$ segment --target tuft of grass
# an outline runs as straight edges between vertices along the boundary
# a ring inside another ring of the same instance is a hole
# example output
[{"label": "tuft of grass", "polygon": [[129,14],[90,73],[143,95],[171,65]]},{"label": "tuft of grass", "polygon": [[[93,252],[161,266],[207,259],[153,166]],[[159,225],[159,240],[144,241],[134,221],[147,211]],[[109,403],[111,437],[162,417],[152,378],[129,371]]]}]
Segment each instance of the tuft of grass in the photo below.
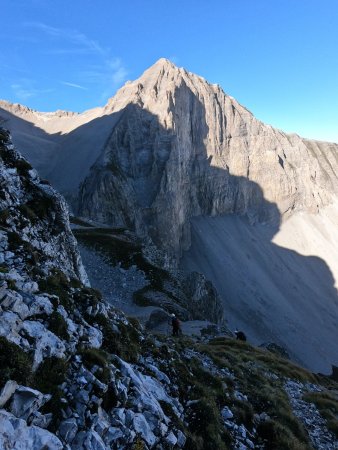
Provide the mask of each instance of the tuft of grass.
[{"label": "tuft of grass", "polygon": [[50,197],[46,195],[33,196],[35,198],[26,203],[26,207],[31,211],[34,217],[33,221],[43,220],[50,217],[50,213],[55,209],[54,198]]},{"label": "tuft of grass", "polygon": [[132,445],[132,450],[145,450],[145,444],[143,440],[140,436],[137,436]]},{"label": "tuft of grass", "polygon": [[[177,425],[187,436],[186,448],[190,450],[195,449],[203,450],[220,449],[224,450],[229,448],[231,441],[231,437],[222,422],[220,411],[227,401],[226,392],[226,386],[223,379],[215,375],[204,369],[198,359],[192,359],[187,361],[178,359],[173,362],[174,374],[171,374],[179,388],[179,397],[181,402],[192,401],[186,409],[187,413],[186,418],[187,424],[187,428],[182,428]],[[185,345],[180,342],[180,346]]]},{"label": "tuft of grass", "polygon": [[91,348],[89,349],[84,349],[79,352],[82,357],[83,362],[86,367],[90,369],[95,365],[99,366],[100,370],[99,370],[94,374],[98,379],[104,383],[109,383],[111,374],[108,365],[108,355],[104,350]]},{"label": "tuft of grass", "polygon": [[106,366],[107,362],[107,353],[100,349],[90,348],[89,349],[85,349],[81,351],[80,352],[81,355],[83,360],[84,365],[88,368],[90,368],[95,365],[97,365],[102,368]]},{"label": "tuft of grass", "polygon": [[56,432],[59,424],[63,417],[62,412],[66,405],[62,401],[63,393],[59,386],[65,381],[69,365],[65,359],[53,357],[49,357],[44,359],[38,367],[34,375],[32,383],[32,387],[46,394],[52,394],[51,398],[40,410],[42,414],[52,413],[53,417],[52,421],[48,428],[51,432]]},{"label": "tuft of grass", "polygon": [[196,441],[193,436],[198,436],[199,440],[202,440],[203,444],[203,450],[212,450],[216,449],[221,450],[228,450],[231,439],[226,430],[221,422],[220,412],[214,399],[210,398],[203,398],[190,406],[187,418],[189,424],[190,438],[192,442]]},{"label": "tuft of grass", "polygon": [[204,351],[212,357],[217,356],[224,360],[228,360],[230,363],[239,365],[243,363],[251,362],[257,365],[257,364],[269,371],[275,373],[279,376],[284,376],[292,379],[296,379],[305,382],[317,383],[317,379],[315,375],[295,364],[268,351],[252,346],[248,343],[227,338],[222,337],[218,337],[209,341],[207,345],[201,346],[201,350]]},{"label": "tuft of grass", "polygon": [[170,418],[171,421],[173,425],[177,428],[181,430],[184,428],[184,425],[180,418],[176,415],[170,403],[165,402],[167,401],[159,400],[159,403],[165,415]]},{"label": "tuft of grass", "polygon": [[17,290],[16,284],[14,280],[10,279],[11,280],[6,280],[7,285],[8,289],[13,290]]},{"label": "tuft of grass", "polygon": [[39,280],[39,288],[41,292],[45,292],[54,295],[58,296],[61,304],[68,311],[72,311],[74,307],[74,303],[72,298],[69,292],[69,282],[67,278],[64,273],[59,270],[54,269],[49,277]]},{"label": "tuft of grass", "polygon": [[15,344],[10,342],[4,337],[0,337],[0,389],[9,380],[14,380],[21,384],[27,384],[31,378],[32,372],[32,357]]},{"label": "tuft of grass", "polygon": [[42,392],[47,394],[48,393],[53,394],[59,390],[59,386],[65,381],[68,368],[69,364],[65,359],[61,358],[54,357],[50,357],[44,359],[40,364],[34,374],[32,382],[32,386]]},{"label": "tuft of grass", "polygon": [[103,334],[103,340],[102,349],[108,353],[114,355],[116,355],[129,362],[137,362],[139,354],[140,346],[139,321],[129,318],[129,324],[125,324],[121,322],[118,325],[118,329],[114,329],[111,324],[110,320],[101,314],[93,316],[86,315],[85,318],[91,325],[99,326]]},{"label": "tuft of grass", "polygon": [[9,270],[8,266],[4,264],[0,264],[0,273],[8,273]]},{"label": "tuft of grass", "polygon": [[7,234],[9,247],[13,252],[14,249],[14,251],[21,247],[23,243],[23,241],[21,237],[18,233],[9,231]]},{"label": "tuft of grass", "polygon": [[102,399],[102,405],[103,409],[109,413],[112,409],[118,405],[119,399],[119,398],[114,389],[111,385],[108,385],[108,389],[106,393],[103,394]]},{"label": "tuft of grass", "polygon": [[18,159],[16,162],[15,167],[16,165],[17,173],[21,176],[27,176],[28,172],[28,171],[32,169],[32,166],[24,159]]},{"label": "tuft of grass", "polygon": [[74,300],[76,303],[77,307],[82,308],[83,311],[87,309],[90,305],[95,307],[102,298],[102,296],[101,292],[95,289],[87,287],[82,287],[82,288],[78,290],[74,294]]},{"label": "tuft of grass", "polygon": [[61,339],[63,339],[67,341],[69,340],[69,336],[67,323],[66,321],[61,314],[55,311],[49,316],[48,321],[48,329]]},{"label": "tuft of grass", "polygon": [[304,443],[293,434],[292,434],[288,428],[284,426],[278,421],[274,420],[263,422],[256,428],[258,433],[268,444],[267,448],[270,450],[279,450],[283,449],[288,450],[311,450],[312,446],[308,443]]},{"label": "tuft of grass", "polygon": [[18,206],[18,208],[22,215],[32,223],[36,223],[37,219],[37,217],[33,209],[26,204],[23,204]]}]

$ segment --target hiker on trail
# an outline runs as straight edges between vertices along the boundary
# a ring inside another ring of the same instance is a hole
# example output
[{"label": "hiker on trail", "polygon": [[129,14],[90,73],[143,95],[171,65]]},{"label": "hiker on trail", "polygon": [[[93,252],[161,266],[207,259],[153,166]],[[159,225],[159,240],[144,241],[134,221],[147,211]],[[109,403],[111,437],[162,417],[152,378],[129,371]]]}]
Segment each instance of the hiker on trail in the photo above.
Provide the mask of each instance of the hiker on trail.
[{"label": "hiker on trail", "polygon": [[171,317],[172,317],[171,321],[172,327],[172,332],[173,336],[178,336],[181,332],[181,327],[179,319],[177,318],[175,314],[172,314]]},{"label": "hiker on trail", "polygon": [[234,333],[235,333],[236,337],[237,340],[246,341],[247,339],[245,334],[243,334],[245,333],[236,329]]}]

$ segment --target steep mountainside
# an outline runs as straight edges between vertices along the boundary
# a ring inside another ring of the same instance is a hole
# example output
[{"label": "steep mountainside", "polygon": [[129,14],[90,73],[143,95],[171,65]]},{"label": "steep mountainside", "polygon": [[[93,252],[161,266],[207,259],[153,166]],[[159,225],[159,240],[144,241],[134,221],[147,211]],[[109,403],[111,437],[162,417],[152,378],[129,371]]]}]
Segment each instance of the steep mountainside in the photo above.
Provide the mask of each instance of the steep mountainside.
[{"label": "steep mountainside", "polygon": [[1,236],[0,301],[0,448],[18,450],[175,450],[279,449],[300,450],[335,450],[337,446],[337,383],[327,377],[315,376],[271,352],[223,337],[194,340],[182,337],[175,339],[162,335],[154,336],[145,332],[136,321],[109,306],[98,292],[89,287],[70,228],[64,201],[51,187],[42,182],[27,162],[13,149],[8,133],[0,129]]},{"label": "steep mountainside", "polygon": [[[241,325],[255,342],[271,339],[287,347],[289,352],[307,367],[329,373],[331,364],[338,365],[338,344],[336,338],[338,316],[335,283],[338,278],[335,231],[337,208],[338,145],[303,139],[296,135],[289,135],[262,123],[218,86],[161,59],[134,82],[129,82],[103,107],[80,114],[64,113],[40,113],[3,102],[0,116],[6,118],[20,149],[40,167],[41,173],[66,195],[74,210],[82,216],[116,227],[122,227],[132,230],[147,242],[153,242],[166,253],[170,266],[177,266],[182,255],[193,244],[190,255],[184,258],[184,268],[188,271],[193,269],[207,274],[221,294],[231,325]],[[191,220],[207,217],[201,236],[193,226],[193,242],[191,236]],[[327,230],[316,243],[302,238],[305,233],[318,240],[318,228]],[[210,217],[227,216],[220,227]],[[255,321],[246,313],[246,304],[256,315]],[[271,242],[276,235],[284,249],[278,247]],[[293,242],[292,251],[288,251],[289,242]],[[315,219],[320,215],[322,224]],[[295,226],[288,226],[290,219]],[[295,235],[301,236],[296,243]]]}]

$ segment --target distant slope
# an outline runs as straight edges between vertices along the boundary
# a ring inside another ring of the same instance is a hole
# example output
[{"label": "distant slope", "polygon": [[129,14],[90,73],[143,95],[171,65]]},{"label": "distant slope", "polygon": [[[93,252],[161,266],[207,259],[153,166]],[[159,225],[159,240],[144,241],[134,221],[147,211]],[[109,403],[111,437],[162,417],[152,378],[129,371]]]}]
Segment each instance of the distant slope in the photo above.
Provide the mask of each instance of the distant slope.
[{"label": "distant slope", "polygon": [[[271,238],[274,232],[268,225],[260,225],[250,226],[244,218],[230,216],[214,218],[195,218],[192,224],[192,244],[190,250],[186,252],[182,260],[182,267],[188,271],[194,270],[203,272],[214,284],[223,300],[227,318],[231,328],[239,327],[244,330],[250,341],[256,344],[267,342],[275,342],[285,347],[294,359],[316,372],[331,373],[331,364],[338,365],[338,342],[336,338],[338,327],[338,297],[333,274],[338,280],[338,243],[333,237],[338,225],[338,209],[331,206],[318,215],[299,213],[294,216],[283,225],[272,243]],[[319,254],[331,263],[329,268],[323,260],[314,255]],[[298,251],[291,251],[290,247]]]}]

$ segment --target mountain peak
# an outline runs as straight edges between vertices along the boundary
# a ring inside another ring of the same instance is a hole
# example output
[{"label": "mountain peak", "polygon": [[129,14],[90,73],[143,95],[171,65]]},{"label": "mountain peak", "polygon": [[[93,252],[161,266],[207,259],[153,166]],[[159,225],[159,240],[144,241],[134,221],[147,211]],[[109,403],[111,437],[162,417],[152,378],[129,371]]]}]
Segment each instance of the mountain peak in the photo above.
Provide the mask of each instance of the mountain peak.
[{"label": "mountain peak", "polygon": [[174,68],[178,69],[178,68],[173,62],[166,58],[163,57],[159,59],[149,68],[156,67],[161,67]]},{"label": "mountain peak", "polygon": [[182,70],[169,60],[165,58],[161,58],[158,60],[151,66],[147,69],[145,71],[141,77],[142,78],[146,76],[147,77],[157,75],[161,73],[169,73],[173,71],[177,73]]}]

